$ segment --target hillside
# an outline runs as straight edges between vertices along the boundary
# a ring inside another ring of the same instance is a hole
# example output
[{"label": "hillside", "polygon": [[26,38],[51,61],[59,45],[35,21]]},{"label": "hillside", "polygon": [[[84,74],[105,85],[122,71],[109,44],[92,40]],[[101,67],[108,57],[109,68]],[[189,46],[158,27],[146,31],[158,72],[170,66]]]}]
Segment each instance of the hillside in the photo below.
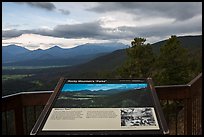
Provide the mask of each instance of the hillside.
[{"label": "hillside", "polygon": [[[75,67],[75,69],[79,68],[83,68],[85,70],[92,70],[90,71],[99,70],[113,70],[119,66],[123,64],[126,59],[127,55],[126,54],[126,50],[124,49],[120,50],[118,50],[106,55],[102,56],[90,61],[90,62],[83,64],[78,67]],[[200,36],[188,36],[178,37],[178,38],[181,42],[182,45],[189,50],[191,54],[195,54],[196,56],[196,53],[203,54],[199,52],[202,52],[202,35],[198,35]],[[155,43],[151,45],[153,49],[153,51],[157,51],[157,55],[158,54],[160,46],[164,44],[167,40],[163,40],[165,41],[162,41]]]},{"label": "hillside", "polygon": [[82,64],[78,66],[73,67],[75,71],[76,70],[79,68],[83,68],[83,70],[93,71],[102,70],[113,70],[117,68],[118,66],[122,65],[122,64],[125,60],[127,55],[126,54],[126,50],[119,50],[115,51],[109,54],[99,57],[96,58],[87,63],[83,64]]},{"label": "hillside", "polygon": [[[182,47],[189,49],[189,51],[194,53],[195,52],[199,50],[202,50],[202,35],[197,35],[199,36],[182,36],[178,37],[178,40],[182,43],[180,44],[184,46]],[[153,48],[153,51],[156,53],[158,53],[160,48],[160,46],[165,44],[167,40],[162,40],[164,41],[161,41],[151,44]]]},{"label": "hillside", "polygon": [[15,57],[21,54],[27,53],[31,51],[23,47],[16,45],[10,45],[8,46],[2,47],[2,60],[3,64],[5,62],[12,62],[12,60],[15,60]]}]

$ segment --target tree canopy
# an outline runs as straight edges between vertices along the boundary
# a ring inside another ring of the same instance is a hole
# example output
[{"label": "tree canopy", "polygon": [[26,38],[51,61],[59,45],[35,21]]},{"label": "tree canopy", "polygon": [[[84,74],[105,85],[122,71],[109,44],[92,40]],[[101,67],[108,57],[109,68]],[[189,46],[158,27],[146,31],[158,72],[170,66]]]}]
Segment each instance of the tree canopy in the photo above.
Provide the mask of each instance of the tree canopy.
[{"label": "tree canopy", "polygon": [[118,70],[118,72],[120,76],[120,78],[143,78],[152,77],[156,84],[159,85],[181,84],[185,84],[191,80],[189,76],[190,70],[189,66],[191,65],[192,67],[192,62],[193,61],[189,62],[189,57],[188,50],[181,45],[181,43],[175,35],[172,35],[166,42],[165,44],[160,47],[160,51],[158,55],[154,55],[152,48],[152,47],[149,43],[145,44],[146,39],[144,38],[134,38],[134,39],[131,43],[131,47],[127,49],[126,53],[128,57],[126,61]]},{"label": "tree canopy", "polygon": [[154,62],[154,57],[153,53],[152,48],[149,43],[145,44],[146,39],[142,38],[135,38],[131,43],[131,47],[127,49],[127,55],[128,57],[126,62],[125,63],[119,70],[121,77],[132,78],[142,78],[150,76],[153,62]]},{"label": "tree canopy", "polygon": [[158,66],[157,66],[159,70],[157,76],[157,81],[161,84],[184,84],[187,82],[188,78],[188,55],[188,50],[183,47],[182,46],[180,42],[177,38],[177,37],[173,35],[171,38],[169,38],[165,44],[161,46],[160,51],[159,57],[158,57],[157,61]]}]

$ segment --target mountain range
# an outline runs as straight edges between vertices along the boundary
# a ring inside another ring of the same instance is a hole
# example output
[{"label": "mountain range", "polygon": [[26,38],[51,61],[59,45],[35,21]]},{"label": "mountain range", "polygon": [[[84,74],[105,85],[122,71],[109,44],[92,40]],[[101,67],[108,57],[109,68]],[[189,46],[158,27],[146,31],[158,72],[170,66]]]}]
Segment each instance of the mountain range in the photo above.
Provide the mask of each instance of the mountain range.
[{"label": "mountain range", "polygon": [[61,48],[58,46],[54,46],[48,49],[44,50],[40,49],[34,50],[29,50],[23,47],[15,45],[11,45],[5,46],[2,49],[2,60],[3,66],[35,66],[64,65],[68,65],[70,66],[79,64],[87,62],[92,59],[120,49],[124,49],[128,47],[128,46],[121,43],[88,43],[86,44],[80,45],[73,48],[65,49]]},{"label": "mountain range", "polygon": [[[88,62],[77,65],[66,67],[56,68],[52,68],[44,70],[43,70],[36,75],[31,78],[38,80],[40,79],[43,80],[45,76],[47,79],[54,80],[55,82],[59,80],[59,77],[63,77],[74,78],[78,79],[79,78],[102,78],[104,74],[105,76],[107,71],[108,72],[113,72],[124,63],[127,58],[126,50],[124,49],[120,49],[99,57],[97,57]],[[202,61],[202,35],[198,36],[189,36],[177,37],[183,41],[182,45],[186,48],[193,54],[192,58],[197,58],[195,59],[199,61],[198,62]],[[157,43],[152,44],[153,50],[156,50],[153,48],[158,48],[156,47],[162,44],[160,43],[164,43],[168,40],[164,40]],[[2,72],[6,74],[9,73],[11,72],[9,70],[5,70]],[[186,47],[186,45],[188,45],[189,41],[191,42],[191,46]],[[100,74],[102,74],[102,77],[100,77]],[[193,52],[196,51],[196,53]],[[52,75],[49,74],[52,73]],[[20,69],[19,72],[20,74]]]},{"label": "mountain range", "polygon": [[[32,74],[32,75],[24,78],[15,80],[15,82],[11,80],[5,81],[3,84],[3,89],[2,94],[5,95],[13,93],[20,91],[43,90],[53,90],[60,77],[66,77],[72,79],[88,79],[95,78],[97,79],[107,77],[111,78],[115,78],[116,75],[114,74],[115,70],[119,67],[125,62],[127,58],[126,49],[120,49],[102,55],[91,59],[90,61],[75,65],[71,66],[60,67],[56,67],[40,69],[24,69],[24,66],[20,69],[2,69],[2,75],[28,75]],[[195,64],[200,64],[202,68],[202,34],[197,36],[188,36],[178,37],[184,47],[187,48],[191,55],[188,55],[195,61]],[[163,40],[153,44],[151,44],[154,52],[158,55],[159,49],[167,40]],[[31,51],[24,49],[23,53],[20,51],[19,55],[24,54]],[[33,83],[37,81],[42,83],[42,87]],[[109,76],[109,75],[112,71],[114,73]],[[19,52],[17,47],[15,50]],[[12,52],[8,53],[8,54],[12,55]],[[53,47],[54,49],[59,47]],[[3,52],[4,55],[7,52]]]},{"label": "mountain range", "polygon": [[[58,46],[54,46],[46,50],[39,49],[35,50],[29,50],[23,47],[15,45],[11,45],[2,47],[2,62],[3,66],[55,66],[64,65],[71,66],[78,65],[82,64],[84,69],[93,68],[93,66],[95,70],[100,69],[113,69],[119,65],[123,63],[126,58],[126,50],[125,50],[128,46],[121,43],[88,43],[86,44],[80,45],[73,48],[65,49],[61,48]],[[178,37],[182,45],[186,48],[193,54],[202,52],[202,34],[197,36],[182,36]],[[151,44],[151,45],[155,53],[159,53],[160,46],[164,44],[168,40],[164,40]]]}]

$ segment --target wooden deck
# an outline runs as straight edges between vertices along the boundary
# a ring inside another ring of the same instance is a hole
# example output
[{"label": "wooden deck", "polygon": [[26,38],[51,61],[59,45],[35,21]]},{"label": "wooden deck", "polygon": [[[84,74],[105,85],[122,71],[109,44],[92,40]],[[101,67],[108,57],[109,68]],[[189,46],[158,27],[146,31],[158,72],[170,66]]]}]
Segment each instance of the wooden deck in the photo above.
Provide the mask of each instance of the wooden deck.
[{"label": "wooden deck", "polygon": [[[187,84],[183,85],[174,85],[160,86],[156,86],[156,91],[161,103],[162,108],[168,125],[170,130],[170,135],[195,135],[202,134],[202,76],[201,72],[197,77]],[[16,135],[24,135],[29,134],[37,119],[50,96],[53,91],[38,91],[34,92],[23,92],[7,96],[2,97],[2,109],[1,107],[2,115],[2,134],[5,135],[13,134]]]}]

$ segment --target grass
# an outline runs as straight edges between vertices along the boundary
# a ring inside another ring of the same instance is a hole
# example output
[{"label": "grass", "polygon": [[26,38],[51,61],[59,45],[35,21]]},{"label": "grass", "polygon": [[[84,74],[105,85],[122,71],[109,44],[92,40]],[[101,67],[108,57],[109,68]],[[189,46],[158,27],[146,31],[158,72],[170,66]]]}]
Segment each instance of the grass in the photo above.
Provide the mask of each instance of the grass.
[{"label": "grass", "polygon": [[43,84],[39,81],[32,81],[32,83],[36,84],[38,86],[43,86]]},{"label": "grass", "polygon": [[23,78],[32,76],[34,74],[27,74],[25,75],[2,75],[2,81],[12,80],[17,79],[22,79]]}]

